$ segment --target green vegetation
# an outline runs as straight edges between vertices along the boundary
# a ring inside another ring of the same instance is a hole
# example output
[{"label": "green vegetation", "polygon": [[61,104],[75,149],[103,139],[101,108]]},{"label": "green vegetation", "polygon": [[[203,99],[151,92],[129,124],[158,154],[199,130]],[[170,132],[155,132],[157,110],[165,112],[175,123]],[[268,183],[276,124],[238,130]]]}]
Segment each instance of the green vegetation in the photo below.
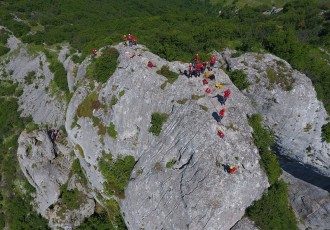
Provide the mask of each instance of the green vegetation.
[{"label": "green vegetation", "polygon": [[201,109],[202,109],[207,112],[208,111],[208,107],[203,105],[199,105]]},{"label": "green vegetation", "polygon": [[253,136],[254,142],[258,149],[259,149],[259,153],[261,158],[260,163],[261,166],[265,171],[268,177],[268,180],[270,184],[274,184],[277,180],[280,175],[281,175],[282,171],[276,156],[270,149],[271,145],[272,147],[274,143],[274,138],[272,133],[267,129],[263,127],[262,123],[262,119],[261,115],[257,114],[253,114],[249,119],[249,124],[253,129]]},{"label": "green vegetation", "polygon": [[247,75],[245,74],[243,70],[234,70],[236,71],[228,72],[228,73],[231,80],[238,89],[243,90],[249,87],[250,83],[249,83]]},{"label": "green vegetation", "polygon": [[309,123],[308,122],[304,128],[304,132],[308,132],[312,129],[312,125]]},{"label": "green vegetation", "polygon": [[199,99],[204,97],[204,95],[198,96],[200,95],[192,95],[191,98],[193,100],[199,100]]},{"label": "green vegetation", "polygon": [[90,117],[90,119],[93,115],[93,109],[97,109],[100,105],[99,101],[98,100],[98,95],[95,93],[97,92],[93,92],[87,96],[78,107],[77,109],[77,113],[78,117]]},{"label": "green vegetation", "polygon": [[156,135],[158,137],[161,132],[163,124],[167,121],[168,117],[168,114],[164,113],[160,113],[156,112],[151,115],[151,126],[148,131]]},{"label": "green vegetation", "polygon": [[109,152],[109,154],[103,153],[102,159],[99,160],[99,166],[100,170],[106,181],[104,185],[105,190],[108,191],[109,195],[114,195],[121,199],[125,198],[125,190],[126,186],[131,174],[131,172],[135,164],[135,160],[133,156],[127,155],[129,156],[120,156],[115,160]]},{"label": "green vegetation", "polygon": [[110,102],[110,109],[115,105],[117,104],[118,100],[118,98],[114,95],[113,95]]},{"label": "green vegetation", "polygon": [[322,126],[322,136],[323,140],[327,142],[328,143],[330,143],[330,124],[328,121],[328,123]]},{"label": "green vegetation", "polygon": [[[0,106],[2,110],[0,114],[0,178],[0,229],[5,226],[9,229],[48,229],[47,221],[40,216],[32,207],[30,204],[33,201],[31,195],[35,192],[33,187],[28,182],[18,166],[17,151],[18,144],[17,139],[19,135],[24,129],[29,122],[31,122],[31,118],[20,117],[18,112],[18,104],[17,99],[12,97],[8,98],[0,97]],[[1,80],[0,89],[1,95],[11,96],[10,93],[15,94],[15,90],[9,90]],[[23,186],[17,186],[14,184],[19,184]]]},{"label": "green vegetation", "polygon": [[115,126],[113,122],[111,122],[109,126],[108,128],[107,126],[107,132],[109,135],[111,137],[115,139],[117,138],[117,132],[115,128]]},{"label": "green vegetation", "polygon": [[32,72],[28,72],[24,79],[25,79],[25,84],[29,84],[28,85],[32,84],[34,79],[36,78],[35,73],[34,71],[30,71]]},{"label": "green vegetation", "polygon": [[262,117],[258,114],[253,114],[248,121],[254,132],[253,135],[254,142],[258,148],[261,159],[260,163],[261,167],[265,170],[268,177],[268,180],[271,185],[269,189],[264,193],[262,198],[247,209],[246,213],[249,218],[254,221],[257,226],[261,229],[298,229],[294,214],[289,207],[288,200],[288,192],[287,187],[284,181],[278,179],[281,174],[281,169],[275,154],[271,152],[270,148],[274,142],[273,134],[262,126]]},{"label": "green vegetation", "polygon": [[154,166],[154,169],[158,172],[160,172],[162,170],[162,166],[161,166],[160,162],[156,162]]},{"label": "green vegetation", "polygon": [[263,196],[259,201],[254,202],[253,206],[249,207],[246,212],[248,217],[255,222],[256,225],[261,229],[289,229],[291,230],[298,229],[294,214],[289,207],[288,202],[288,193],[287,186],[284,181],[280,180],[273,184]]},{"label": "green vegetation", "polygon": [[177,160],[174,159],[170,160],[170,161],[166,163],[166,168],[172,168],[173,166],[176,162],[176,161]]},{"label": "green vegetation", "polygon": [[269,89],[273,89],[275,85],[281,86],[280,87],[284,90],[289,91],[293,89],[293,86],[294,80],[292,76],[292,73],[287,71],[285,66],[278,65],[276,69],[274,66],[266,68],[266,77],[268,78],[269,82],[268,90]]},{"label": "green vegetation", "polygon": [[168,83],[173,84],[177,79],[179,75],[179,74],[172,71],[170,71],[168,66],[164,65],[165,66],[162,66],[160,70],[159,70],[155,72],[161,75],[162,75],[167,78],[167,82],[170,82]]},{"label": "green vegetation", "polygon": [[69,176],[72,176],[73,174],[77,174],[81,179],[82,184],[87,185],[87,179],[84,172],[83,171],[82,167],[81,167],[79,159],[75,159],[72,164],[71,169],[71,171]]},{"label": "green vegetation", "polygon": [[87,198],[85,194],[77,189],[77,188],[70,190],[67,189],[67,183],[63,185],[62,185],[60,189],[61,193],[61,204],[62,212],[66,210],[72,210],[77,209],[86,202],[86,198]]},{"label": "green vegetation", "polygon": [[125,90],[123,90],[119,92],[119,97],[120,97],[124,96],[125,92]]},{"label": "green vegetation", "polygon": [[101,56],[95,59],[89,67],[87,74],[87,75],[93,79],[97,80],[98,82],[105,83],[112,75],[115,71],[119,62],[117,60],[119,56],[119,53],[117,49],[110,47],[112,48],[106,48],[103,52]]},{"label": "green vegetation", "polygon": [[10,49],[4,46],[0,45],[0,56],[1,56],[9,52],[10,50]]},{"label": "green vegetation", "polygon": [[164,90],[167,84],[167,81],[166,81],[162,83],[160,87],[163,91]]},{"label": "green vegetation", "polygon": [[183,99],[181,100],[177,100],[177,103],[180,104],[185,104],[186,103],[188,99]]},{"label": "green vegetation", "polygon": [[19,87],[17,81],[15,84],[13,81],[7,80],[1,80],[0,85],[1,89],[0,94],[0,96],[20,96],[19,90],[21,88]]}]

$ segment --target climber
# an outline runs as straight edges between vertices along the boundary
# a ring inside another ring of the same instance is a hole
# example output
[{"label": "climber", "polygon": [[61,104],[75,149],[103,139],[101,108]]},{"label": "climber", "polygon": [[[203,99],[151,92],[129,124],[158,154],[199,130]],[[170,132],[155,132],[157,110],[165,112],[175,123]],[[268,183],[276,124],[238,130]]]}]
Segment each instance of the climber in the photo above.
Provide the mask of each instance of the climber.
[{"label": "climber", "polygon": [[150,61],[148,61],[147,65],[150,69],[151,68],[156,66]]},{"label": "climber", "polygon": [[213,55],[210,60],[210,67],[213,67],[215,63],[216,59],[215,55]]},{"label": "climber", "polygon": [[97,53],[97,51],[98,50],[94,49],[91,51],[93,55],[93,57],[96,57]]},{"label": "climber", "polygon": [[223,110],[222,108],[219,112],[220,120],[221,121],[225,114],[226,110],[224,107]]},{"label": "climber", "polygon": [[203,60],[202,65],[201,73],[205,73],[203,72],[205,71],[207,66],[207,62],[205,60],[204,62]]},{"label": "climber", "polygon": [[224,134],[219,128],[217,133],[219,137],[223,139],[224,138]]},{"label": "climber", "polygon": [[127,46],[127,36],[125,34],[123,37],[123,45],[126,46]]},{"label": "climber", "polygon": [[225,101],[226,101],[224,97],[222,95],[218,94],[215,96],[211,98],[217,97],[217,98],[221,105],[225,105]]},{"label": "climber", "polygon": [[199,77],[201,72],[202,66],[202,65],[203,64],[199,63],[196,65],[197,77]]},{"label": "climber", "polygon": [[209,94],[210,92],[211,94],[211,89],[209,88],[208,88],[204,91]]},{"label": "climber", "polygon": [[193,66],[191,62],[188,67],[188,78],[191,78],[192,76],[193,70]]},{"label": "climber", "polygon": [[223,85],[219,83],[216,83],[215,86],[216,87],[220,89],[221,88],[223,88]]},{"label": "climber", "polygon": [[49,130],[48,129],[47,133],[51,140],[54,145],[55,140],[58,141],[60,140],[61,136],[60,132],[58,131],[60,130],[53,129]]},{"label": "climber", "polygon": [[195,63],[198,64],[200,60],[200,58],[198,54],[198,52],[195,57]]},{"label": "climber", "polygon": [[202,85],[207,85],[208,83],[209,82],[205,79],[203,79],[202,83],[204,84]]},{"label": "climber", "polygon": [[224,100],[226,101],[229,97],[231,93],[230,89],[228,89],[224,91]]},{"label": "climber", "polygon": [[229,172],[230,174],[234,173],[237,169],[235,166],[230,166],[229,168]]},{"label": "climber", "polygon": [[137,40],[133,35],[132,37],[132,43],[133,45],[137,45]]},{"label": "climber", "polygon": [[132,42],[133,38],[133,37],[130,33],[128,36],[128,41],[130,48],[132,45],[133,40]]}]

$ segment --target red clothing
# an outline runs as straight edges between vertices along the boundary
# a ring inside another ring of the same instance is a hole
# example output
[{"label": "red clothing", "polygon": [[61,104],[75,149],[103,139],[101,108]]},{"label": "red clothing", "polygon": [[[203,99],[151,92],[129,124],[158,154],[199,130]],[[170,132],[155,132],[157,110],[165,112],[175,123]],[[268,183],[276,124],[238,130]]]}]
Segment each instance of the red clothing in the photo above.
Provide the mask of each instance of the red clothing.
[{"label": "red clothing", "polygon": [[196,65],[196,70],[199,71],[200,71],[203,65],[200,63]]},{"label": "red clothing", "polygon": [[124,42],[127,41],[127,37],[125,36],[123,36],[123,40]]},{"label": "red clothing", "polygon": [[205,69],[207,65],[207,62],[204,61],[202,64]]},{"label": "red clothing", "polygon": [[216,57],[214,56],[212,56],[210,60],[210,63],[214,64],[216,60]]},{"label": "red clothing", "polygon": [[210,93],[211,91],[210,87],[209,89],[208,87],[205,91],[206,93]]},{"label": "red clothing", "polygon": [[219,112],[219,115],[222,117],[224,117],[225,113],[225,109],[221,109]]},{"label": "red clothing", "polygon": [[93,49],[92,52],[92,54],[96,55],[97,54],[97,50]]},{"label": "red clothing", "polygon": [[128,40],[131,41],[133,40],[134,36],[130,35],[128,35]]},{"label": "red clothing", "polygon": [[192,65],[188,67],[188,71],[191,72],[193,71],[193,66]]},{"label": "red clothing", "polygon": [[154,66],[152,62],[150,61],[149,60],[147,66],[151,68]]},{"label": "red clothing", "polygon": [[205,79],[203,79],[202,83],[203,81],[203,85],[209,84],[207,83],[209,82]]},{"label": "red clothing", "polygon": [[199,63],[200,59],[199,55],[197,54],[195,57],[195,62],[198,63]]},{"label": "red clothing", "polygon": [[218,130],[218,133],[217,133],[220,138],[224,138],[224,133],[220,130]]},{"label": "red clothing", "polygon": [[226,99],[230,96],[231,92],[230,89],[226,89],[228,90],[224,91],[224,98],[226,98]]},{"label": "red clothing", "polygon": [[238,168],[234,167],[230,169],[229,172],[230,173],[234,173],[237,169]]}]

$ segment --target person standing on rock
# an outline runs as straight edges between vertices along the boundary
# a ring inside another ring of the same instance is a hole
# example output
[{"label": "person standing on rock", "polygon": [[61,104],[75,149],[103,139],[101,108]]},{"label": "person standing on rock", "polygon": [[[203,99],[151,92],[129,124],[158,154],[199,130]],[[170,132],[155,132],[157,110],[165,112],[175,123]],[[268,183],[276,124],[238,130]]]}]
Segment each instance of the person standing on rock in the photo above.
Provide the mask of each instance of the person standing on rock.
[{"label": "person standing on rock", "polygon": [[202,69],[202,65],[203,64],[199,63],[196,65],[197,77],[199,77]]},{"label": "person standing on rock", "polygon": [[198,54],[198,52],[195,57],[195,63],[196,65],[199,64],[200,58]]},{"label": "person standing on rock", "polygon": [[211,59],[210,60],[210,67],[212,67],[213,68],[216,61],[216,59],[215,55],[212,55]]},{"label": "person standing on rock", "polygon": [[133,42],[133,37],[130,33],[128,36],[128,41],[130,48],[132,46]]},{"label": "person standing on rock", "polygon": [[224,97],[225,103],[226,101],[229,97],[231,93],[230,89],[228,89],[224,91]]},{"label": "person standing on rock", "polygon": [[127,46],[127,36],[125,34],[123,37],[123,45],[126,46]]}]

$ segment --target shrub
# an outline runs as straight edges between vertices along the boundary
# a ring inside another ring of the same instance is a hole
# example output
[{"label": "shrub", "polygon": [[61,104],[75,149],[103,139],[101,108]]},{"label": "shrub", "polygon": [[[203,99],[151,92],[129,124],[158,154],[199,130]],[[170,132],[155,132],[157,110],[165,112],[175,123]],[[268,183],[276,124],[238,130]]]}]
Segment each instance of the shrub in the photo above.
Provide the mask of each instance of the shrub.
[{"label": "shrub", "polygon": [[125,198],[125,189],[130,176],[135,164],[135,158],[129,155],[125,156],[120,156],[115,160],[112,159],[112,155],[104,153],[101,160],[99,160],[99,166],[100,170],[106,181],[104,186],[106,190],[115,195],[121,199]]},{"label": "shrub", "polygon": [[158,74],[162,75],[167,78],[169,83],[172,84],[176,81],[179,75],[180,74],[170,71],[168,66],[164,65],[165,66],[162,66],[160,70],[157,71]]},{"label": "shrub", "polygon": [[183,99],[181,100],[177,100],[177,103],[180,104],[185,104],[186,103],[188,99]]},{"label": "shrub", "polygon": [[115,139],[117,138],[117,132],[115,128],[115,126],[113,122],[111,122],[109,126],[108,128],[107,126],[107,132],[109,135],[111,137]]},{"label": "shrub", "polygon": [[322,126],[322,136],[323,140],[327,142],[328,143],[330,143],[330,122],[328,122],[328,123]]},{"label": "shrub", "polygon": [[93,103],[94,105],[97,100],[98,102],[98,94],[97,96],[96,92],[92,92],[91,94],[86,97],[78,107],[77,109],[77,113],[78,117],[92,117],[93,115]]},{"label": "shrub", "polygon": [[125,90],[123,90],[119,92],[119,97],[120,97],[124,96],[125,92]]},{"label": "shrub", "polygon": [[60,189],[61,193],[61,200],[62,208],[64,208],[70,210],[78,209],[86,200],[86,195],[78,190],[77,188],[71,190],[67,190],[67,183],[63,185],[62,185]]},{"label": "shrub", "polygon": [[164,113],[160,113],[156,112],[151,115],[151,126],[148,131],[156,135],[158,137],[161,132],[163,123],[165,123],[166,122],[168,118],[168,114]]},{"label": "shrub", "polygon": [[9,52],[10,50],[10,49],[4,46],[0,45],[0,56],[1,56]]},{"label": "shrub", "polygon": [[267,174],[269,183],[271,184],[275,183],[282,172],[278,160],[276,156],[270,149],[271,145],[272,147],[274,143],[274,138],[271,132],[263,127],[262,124],[262,118],[260,114],[253,114],[249,119],[249,124],[253,129],[253,139],[255,144],[259,150],[260,158],[261,156],[260,164]]},{"label": "shrub", "polygon": [[8,81],[2,80],[0,83],[0,95],[3,96],[13,96],[15,93],[16,88],[17,90],[18,84],[19,83],[15,83],[12,81]]},{"label": "shrub", "polygon": [[110,108],[111,110],[112,106],[116,105],[118,101],[118,98],[114,95],[113,95],[110,102]]},{"label": "shrub", "polygon": [[60,62],[56,60],[57,61],[52,60],[49,67],[50,69],[54,74],[54,81],[59,88],[61,90],[67,93],[69,93],[69,91],[67,79],[67,75],[66,71],[63,66]]},{"label": "shrub", "polygon": [[30,72],[29,71],[25,77],[24,76],[25,82],[25,83],[29,85],[32,84],[34,79],[35,79],[35,72],[33,71]]},{"label": "shrub", "polygon": [[288,192],[287,187],[284,181],[280,180],[273,184],[263,196],[260,200],[255,202],[252,206],[247,209],[246,213],[249,218],[254,221],[257,226],[261,229],[298,229],[294,214],[289,208],[288,199]]},{"label": "shrub", "polygon": [[249,87],[250,83],[249,83],[247,75],[245,74],[243,70],[234,70],[236,71],[228,72],[228,74],[230,78],[234,84],[238,89],[243,90]]},{"label": "shrub", "polygon": [[166,163],[166,168],[172,168],[173,166],[176,162],[175,158],[174,160],[173,158],[172,160]]},{"label": "shrub", "polygon": [[91,70],[92,78],[104,84],[115,71],[118,65],[118,61],[117,60],[119,56],[119,52],[114,48],[109,48],[104,50],[103,54],[98,58],[95,61],[90,68],[91,68]]}]

